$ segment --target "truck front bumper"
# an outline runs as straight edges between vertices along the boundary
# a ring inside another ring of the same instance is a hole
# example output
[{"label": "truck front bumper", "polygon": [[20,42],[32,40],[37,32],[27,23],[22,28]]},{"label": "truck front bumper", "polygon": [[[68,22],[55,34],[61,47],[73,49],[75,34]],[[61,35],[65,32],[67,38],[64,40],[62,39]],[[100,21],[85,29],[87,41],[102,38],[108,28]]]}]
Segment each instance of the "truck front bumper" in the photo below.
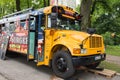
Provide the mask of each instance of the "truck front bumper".
[{"label": "truck front bumper", "polygon": [[90,56],[78,57],[72,57],[73,65],[76,66],[83,66],[95,63],[100,62],[104,60],[105,60],[106,56],[105,52],[104,54],[99,54]]}]

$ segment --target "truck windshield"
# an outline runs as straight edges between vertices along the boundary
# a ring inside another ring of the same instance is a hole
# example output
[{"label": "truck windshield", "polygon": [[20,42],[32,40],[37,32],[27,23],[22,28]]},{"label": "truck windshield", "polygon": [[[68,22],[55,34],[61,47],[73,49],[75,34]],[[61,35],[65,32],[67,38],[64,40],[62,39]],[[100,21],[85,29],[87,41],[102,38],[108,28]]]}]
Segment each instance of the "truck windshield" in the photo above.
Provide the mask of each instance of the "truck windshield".
[{"label": "truck windshield", "polygon": [[62,17],[58,18],[57,19],[57,27],[58,29],[69,30],[75,30],[79,31],[80,29],[80,22],[76,20],[68,18]]}]

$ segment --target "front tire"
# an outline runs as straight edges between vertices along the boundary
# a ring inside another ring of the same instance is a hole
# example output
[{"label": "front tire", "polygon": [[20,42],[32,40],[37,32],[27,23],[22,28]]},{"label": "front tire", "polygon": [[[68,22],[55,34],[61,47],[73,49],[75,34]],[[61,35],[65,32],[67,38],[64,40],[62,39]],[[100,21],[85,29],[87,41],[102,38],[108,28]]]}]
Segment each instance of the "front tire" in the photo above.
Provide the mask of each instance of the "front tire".
[{"label": "front tire", "polygon": [[74,74],[75,70],[73,66],[71,55],[67,52],[65,51],[59,51],[57,52],[56,52],[53,58],[52,63],[52,67],[53,71],[55,74],[57,76],[65,79],[66,78],[70,77]]}]

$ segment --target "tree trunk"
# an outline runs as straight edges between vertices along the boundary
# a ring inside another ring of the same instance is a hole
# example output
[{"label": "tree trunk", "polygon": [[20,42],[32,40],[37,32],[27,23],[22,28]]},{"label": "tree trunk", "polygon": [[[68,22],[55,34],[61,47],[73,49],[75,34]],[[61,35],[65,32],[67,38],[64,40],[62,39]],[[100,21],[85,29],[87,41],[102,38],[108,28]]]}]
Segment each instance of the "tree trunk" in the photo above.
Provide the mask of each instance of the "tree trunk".
[{"label": "tree trunk", "polygon": [[91,14],[92,15],[94,13],[96,4],[98,3],[96,2],[98,1],[94,0],[92,5]]},{"label": "tree trunk", "polygon": [[46,7],[46,0],[44,0],[44,7]]},{"label": "tree trunk", "polygon": [[16,0],[16,10],[19,11],[21,10],[20,5],[20,0]]},{"label": "tree trunk", "polygon": [[48,7],[50,4],[50,0],[48,0]]},{"label": "tree trunk", "polygon": [[27,7],[29,8],[30,7],[29,4],[29,0],[27,0]]},{"label": "tree trunk", "polygon": [[86,31],[88,27],[91,27],[91,23],[90,16],[91,10],[92,0],[82,0],[80,11],[82,16],[83,16],[82,19],[81,25],[81,29],[82,31]]}]

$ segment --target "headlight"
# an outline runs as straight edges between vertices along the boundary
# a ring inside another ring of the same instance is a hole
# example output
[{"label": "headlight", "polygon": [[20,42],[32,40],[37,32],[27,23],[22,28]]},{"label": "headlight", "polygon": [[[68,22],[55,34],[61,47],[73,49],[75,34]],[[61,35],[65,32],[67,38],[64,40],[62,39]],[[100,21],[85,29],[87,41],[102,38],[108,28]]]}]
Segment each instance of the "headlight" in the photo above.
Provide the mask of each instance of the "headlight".
[{"label": "headlight", "polygon": [[81,54],[83,54],[87,53],[87,51],[84,47],[84,49],[81,49]]}]

